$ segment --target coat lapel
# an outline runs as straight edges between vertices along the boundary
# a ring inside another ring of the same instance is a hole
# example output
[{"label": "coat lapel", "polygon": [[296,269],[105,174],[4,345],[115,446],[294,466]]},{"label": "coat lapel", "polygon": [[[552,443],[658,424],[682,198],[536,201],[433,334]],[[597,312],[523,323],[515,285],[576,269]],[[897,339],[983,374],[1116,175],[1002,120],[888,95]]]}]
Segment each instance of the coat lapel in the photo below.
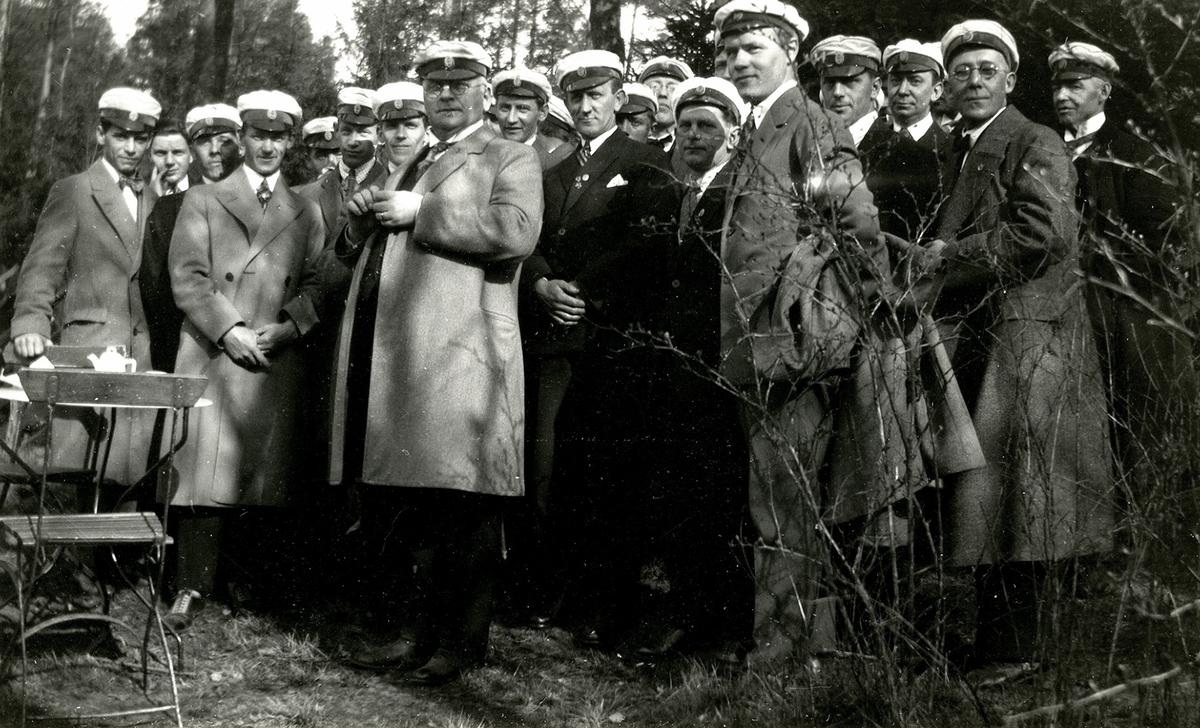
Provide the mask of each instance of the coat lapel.
[{"label": "coat lapel", "polygon": [[[131,214],[120,189],[103,166],[103,161],[98,161],[89,168],[89,178],[94,199],[116,234],[123,244],[128,254],[133,258],[140,244],[138,223]],[[147,192],[143,191],[143,198],[139,206],[140,211],[149,208],[146,199]]]},{"label": "coat lapel", "polygon": [[218,200],[245,228],[247,241],[255,241],[263,221],[263,212],[254,191],[250,187],[248,179],[243,170],[239,169],[231,175],[227,179],[217,183],[221,188],[217,195]]},{"label": "coat lapel", "polygon": [[322,216],[327,231],[336,230],[338,225],[338,215],[341,208],[341,185],[336,168],[330,168],[325,171],[320,178],[321,192],[319,199]]},{"label": "coat lapel", "polygon": [[586,164],[579,168],[576,173],[576,177],[570,180],[571,185],[567,192],[567,196],[563,208],[564,215],[589,191],[604,177],[608,169],[620,159],[620,152],[625,135],[617,129],[595,154],[591,155]]},{"label": "coat lapel", "polygon": [[288,188],[281,176],[277,182],[257,233],[252,239],[247,262],[252,261],[262,250],[279,236],[301,212],[302,205],[297,195]]},{"label": "coat lapel", "polygon": [[945,213],[939,227],[939,236],[945,238],[955,237],[961,232],[970,216],[977,208],[978,200],[988,188],[996,183],[994,178],[1002,163],[1015,129],[1024,119],[1020,112],[1009,105],[984,131],[968,154],[963,168],[958,174],[950,195],[945,204]]},{"label": "coat lapel", "polygon": [[431,165],[420,180],[422,186],[427,192],[436,189],[451,174],[467,162],[469,156],[481,154],[488,143],[497,135],[485,124],[473,133],[455,144]]}]

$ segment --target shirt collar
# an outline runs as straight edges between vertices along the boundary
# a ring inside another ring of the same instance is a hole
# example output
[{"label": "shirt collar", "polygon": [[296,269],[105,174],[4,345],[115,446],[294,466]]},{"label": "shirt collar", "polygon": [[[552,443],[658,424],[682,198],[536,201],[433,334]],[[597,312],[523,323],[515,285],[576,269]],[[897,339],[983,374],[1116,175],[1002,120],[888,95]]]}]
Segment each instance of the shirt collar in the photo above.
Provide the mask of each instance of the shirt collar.
[{"label": "shirt collar", "polygon": [[1068,142],[1078,138],[1097,133],[1106,121],[1106,113],[1102,111],[1097,114],[1087,119],[1076,132],[1069,129],[1064,131],[1064,140]]},{"label": "shirt collar", "polygon": [[442,140],[449,144],[454,144],[462,140],[479,129],[484,125],[485,121],[482,119],[461,130],[448,139]]},{"label": "shirt collar", "polygon": [[253,191],[257,191],[265,179],[269,189],[273,194],[281,172],[277,171],[265,178],[247,165],[243,163],[243,169],[250,185]]},{"label": "shirt collar", "polygon": [[338,165],[339,178],[345,181],[353,171],[357,183],[361,185],[370,173],[375,163],[375,159],[372,158],[355,170],[351,170],[345,163],[339,160]]},{"label": "shirt collar", "polygon": [[596,154],[605,141],[607,141],[614,134],[618,127],[614,126],[613,127],[591,140],[586,141],[589,147],[590,154]]},{"label": "shirt collar", "polygon": [[792,88],[798,87],[796,81],[789,79],[783,83],[765,99],[760,103],[752,107],[751,112],[751,117],[753,120],[755,130],[759,127],[772,106],[784,93]]},{"label": "shirt collar", "polygon": [[104,167],[112,179],[114,183],[119,183],[120,175],[118,171],[109,163],[107,159],[101,158]]},{"label": "shirt collar", "polygon": [[926,114],[922,119],[907,127],[902,126],[893,119],[892,126],[894,133],[899,133],[905,129],[907,129],[914,140],[921,140],[925,135],[932,128],[933,122],[932,114]]},{"label": "shirt collar", "polygon": [[535,143],[538,137],[538,135],[536,132],[523,142],[523,143],[529,146],[534,146]]},{"label": "shirt collar", "polygon": [[964,136],[968,137],[972,150],[975,145],[982,134],[1007,107],[1005,106],[998,111],[992,117],[982,124],[974,129],[970,130],[964,132]]},{"label": "shirt collar", "polygon": [[867,133],[878,117],[878,111],[872,110],[847,127],[850,133],[856,146],[860,146]]},{"label": "shirt collar", "polygon": [[699,189],[701,196],[705,193],[715,178],[728,163],[729,157],[725,161],[715,166],[704,173],[693,182]]}]

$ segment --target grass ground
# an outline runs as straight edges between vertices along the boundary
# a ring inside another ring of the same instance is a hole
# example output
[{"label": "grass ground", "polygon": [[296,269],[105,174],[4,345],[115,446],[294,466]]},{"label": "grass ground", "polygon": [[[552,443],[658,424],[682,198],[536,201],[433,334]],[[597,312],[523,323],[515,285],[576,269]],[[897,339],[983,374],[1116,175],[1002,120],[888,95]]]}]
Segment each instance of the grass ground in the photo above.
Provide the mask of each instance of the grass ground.
[{"label": "grass ground", "polygon": [[[901,664],[852,655],[829,657],[812,666],[764,674],[684,657],[654,665],[634,664],[615,655],[573,648],[568,634],[555,628],[543,632],[495,626],[487,665],[442,688],[417,688],[395,674],[364,672],[338,661],[340,647],[353,641],[356,632],[346,606],[330,605],[301,614],[287,612],[234,616],[215,603],[204,610],[184,640],[179,682],[184,724],[198,728],[257,727],[354,728],[371,726],[437,728],[656,726],[967,726],[1003,724],[1006,717],[1064,700],[1078,699],[1137,677],[1162,673],[1197,649],[1199,613],[1189,612],[1178,620],[1129,619],[1112,673],[1108,673],[1102,647],[1111,637],[1112,597],[1098,601],[1083,619],[1095,628],[1072,652],[1071,662],[1032,676],[986,687],[972,687],[959,676],[936,671],[899,670],[899,684],[886,678],[887,668]],[[136,683],[139,638],[123,633],[85,653],[91,635],[79,633],[36,645],[25,684],[28,713],[50,728],[77,724],[71,715],[145,705]],[[1015,725],[1196,726],[1200,721],[1195,663],[1186,671],[1051,719],[1038,717]],[[19,724],[21,684],[19,661],[0,691],[0,726]],[[170,725],[165,715],[93,722],[89,725]],[[118,595],[113,614],[136,621],[136,602],[128,592]],[[166,677],[157,669],[151,674],[152,694],[158,701],[165,697]]]}]

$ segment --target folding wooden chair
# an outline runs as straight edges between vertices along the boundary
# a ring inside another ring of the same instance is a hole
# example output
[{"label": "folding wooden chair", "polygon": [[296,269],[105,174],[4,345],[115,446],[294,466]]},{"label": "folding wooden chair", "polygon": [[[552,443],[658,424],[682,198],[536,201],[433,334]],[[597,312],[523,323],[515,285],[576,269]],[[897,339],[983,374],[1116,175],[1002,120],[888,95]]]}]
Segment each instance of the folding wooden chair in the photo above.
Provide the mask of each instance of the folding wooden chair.
[{"label": "folding wooden chair", "polygon": [[[143,544],[150,550],[154,573],[148,574],[146,595],[118,567],[118,571],[146,608],[147,616],[141,639],[142,691],[149,701],[149,644],[153,633],[162,647],[162,660],[170,680],[172,703],[103,714],[73,715],[72,719],[117,717],[164,712],[173,713],[177,725],[182,726],[174,664],[167,635],[158,612],[165,563],[164,554],[170,539],[166,533],[169,506],[164,505],[162,518],[153,512],[56,514],[45,513],[45,494],[51,468],[42,466],[38,511],[31,515],[0,517],[0,529],[10,532],[18,543],[16,567],[8,569],[16,587],[20,625],[20,643],[22,674],[22,726],[25,722],[25,691],[28,668],[27,640],[31,635],[75,621],[107,622],[135,632],[130,626],[108,614],[106,598],[105,614],[62,614],[30,624],[30,605],[40,579],[65,548],[51,554],[46,548],[88,545],[109,546]],[[48,443],[52,443],[54,412],[60,407],[83,407],[107,409],[111,412],[128,407],[171,410],[169,449],[141,481],[153,478],[161,472],[173,478],[172,458],[186,440],[189,410],[197,404],[207,382],[206,378],[154,373],[111,373],[82,369],[20,370],[20,378],[29,402],[45,402],[49,410]],[[52,462],[52,446],[48,444],[44,463]],[[105,466],[101,464],[97,477],[97,488]],[[111,444],[112,428],[105,434]]]}]

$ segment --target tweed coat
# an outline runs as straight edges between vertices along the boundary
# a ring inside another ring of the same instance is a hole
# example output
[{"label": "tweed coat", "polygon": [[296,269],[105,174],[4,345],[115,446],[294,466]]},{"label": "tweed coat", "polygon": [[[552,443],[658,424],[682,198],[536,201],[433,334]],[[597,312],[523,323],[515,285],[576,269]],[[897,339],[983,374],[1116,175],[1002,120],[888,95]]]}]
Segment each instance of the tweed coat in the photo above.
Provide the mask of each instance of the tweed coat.
[{"label": "tweed coat", "polygon": [[[132,217],[118,186],[101,159],[84,172],[60,180],[52,186],[18,277],[11,330],[12,337],[35,332],[63,345],[88,346],[125,345],[141,371],[150,368],[149,338],[138,280],[142,254],[142,232],[156,198],[149,185],[142,189],[138,220]],[[146,470],[153,418],[144,412],[126,411],[119,412],[106,477],[123,484],[140,477]],[[66,412],[55,421],[54,464],[81,468],[86,460],[88,433],[82,421],[95,418],[79,412]]]},{"label": "tweed coat", "polygon": [[378,289],[361,482],[370,484],[448,489],[496,495],[520,495],[523,491],[523,370],[517,314],[517,288],[521,262],[535,247],[542,220],[541,170],[536,153],[527,146],[502,139],[486,125],[454,145],[426,169],[412,190],[424,195],[413,228],[375,235],[354,251],[357,262],[339,337],[333,417],[333,440],[329,482],[342,482],[348,362],[358,290],[371,246],[386,244]]},{"label": "tweed coat", "polygon": [[219,340],[237,323],[253,328],[291,318],[304,336],[318,323],[313,300],[316,288],[316,263],[325,236],[317,205],[298,197],[280,178],[264,211],[242,167],[223,181],[188,190],[176,225],[168,259],[176,303],[186,316],[176,362],[176,372],[209,377],[205,395],[214,405],[194,411],[188,444],[174,459],[181,479],[170,501],[177,506],[286,506],[294,493],[302,391],[307,382],[304,362],[294,343],[271,357],[270,369],[252,372],[233,362],[220,347]]},{"label": "tweed coat", "polygon": [[[834,361],[818,355],[797,370],[783,364],[783,354],[794,346],[792,330],[771,325],[780,279],[788,265],[823,265],[830,257],[845,257],[854,272],[862,271],[864,279],[879,280],[880,265],[886,267],[886,248],[880,243],[877,213],[848,130],[796,87],[783,92],[742,145],[726,207],[722,257],[728,276],[721,295],[722,372],[733,384],[746,385],[765,379],[817,378],[849,365],[848,357]],[[869,286],[859,292],[868,298],[875,292]]]},{"label": "tweed coat", "polygon": [[947,561],[954,565],[1057,559],[1106,550],[1112,543],[1112,490],[1111,459],[1098,363],[1086,316],[1078,258],[1077,219],[1071,199],[1076,177],[1063,142],[1049,129],[1029,121],[1011,105],[986,128],[967,157],[938,218],[938,236],[947,243],[940,277],[941,293],[934,310],[954,332],[951,357],[989,465],[948,479]]}]

